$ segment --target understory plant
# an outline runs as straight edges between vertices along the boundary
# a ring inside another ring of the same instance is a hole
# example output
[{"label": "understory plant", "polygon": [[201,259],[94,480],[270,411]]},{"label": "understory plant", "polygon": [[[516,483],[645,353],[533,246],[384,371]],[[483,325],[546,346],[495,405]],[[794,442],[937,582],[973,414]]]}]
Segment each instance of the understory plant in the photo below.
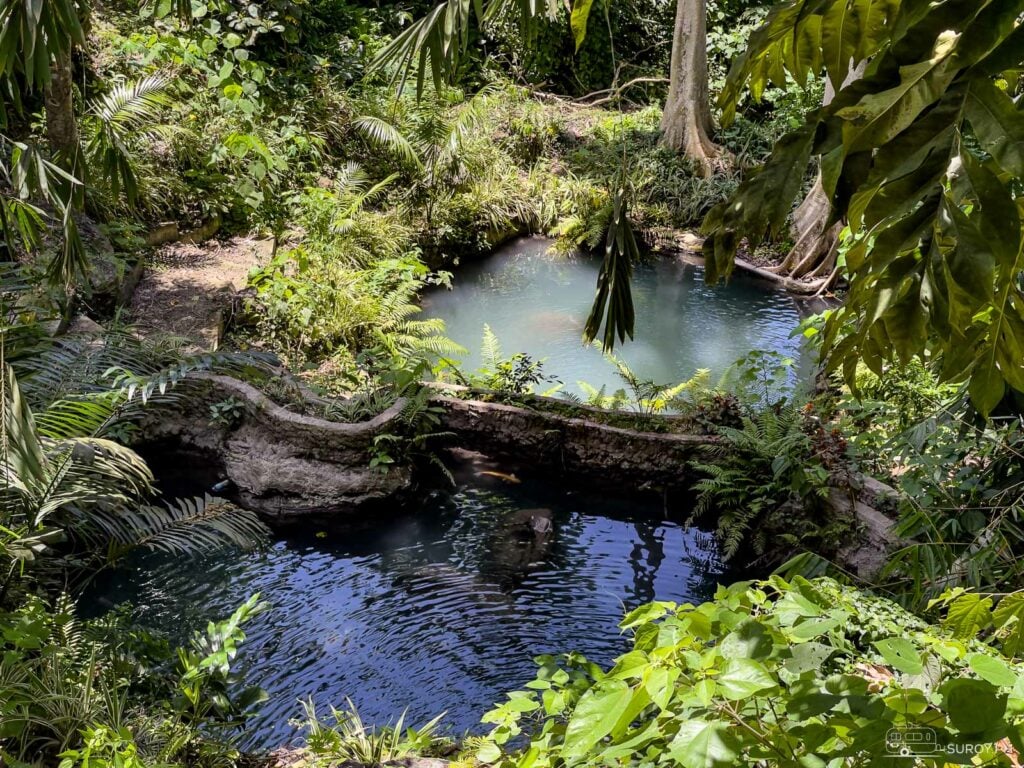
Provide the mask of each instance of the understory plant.
[{"label": "understory plant", "polygon": [[332,766],[341,763],[350,763],[375,768],[415,755],[420,756],[430,752],[440,740],[436,734],[444,713],[418,727],[406,726],[406,711],[402,712],[395,723],[379,727],[366,725],[352,701],[348,698],[344,709],[330,708],[330,721],[322,721],[312,698],[301,701],[305,718],[298,723],[306,730],[305,745],[314,766]]},{"label": "understory plant", "polygon": [[[435,371],[441,381],[451,378],[463,385],[489,390],[504,399],[513,399],[518,395],[540,394],[545,396],[553,394],[561,389],[561,382],[544,372],[544,360],[537,360],[525,353],[516,353],[505,357],[501,342],[489,325],[485,324],[481,344],[481,363],[479,368],[471,373],[464,372],[458,363],[449,359]],[[553,385],[539,393],[535,391],[542,384]]]},{"label": "understory plant", "polygon": [[156,503],[153,474],[141,457],[119,440],[132,438],[135,424],[147,405],[172,402],[186,394],[181,383],[196,371],[214,369],[221,360],[227,369],[239,370],[256,361],[252,357],[209,356],[166,363],[162,356],[146,350],[130,336],[114,335],[64,340],[20,351],[12,363],[4,363],[0,383],[0,468],[4,480],[0,495],[0,601],[28,569],[37,579],[78,580],[136,547],[180,553],[205,552],[228,545],[252,548],[263,541],[267,530],[254,514],[218,499],[202,498],[180,502]]},{"label": "understory plant", "polygon": [[713,601],[698,606],[661,602],[643,605],[627,614],[620,627],[632,635],[632,648],[606,669],[577,653],[538,657],[538,677],[483,716],[494,727],[478,754],[480,762],[503,767],[608,765],[708,767],[746,765],[780,766],[942,766],[954,763],[1014,766],[1024,748],[1024,667],[970,632],[958,634],[928,624],[891,602],[826,579],[772,579],[719,588]]},{"label": "understory plant", "polygon": [[894,531],[896,545],[876,584],[909,605],[920,608],[948,588],[961,587],[989,592],[1018,589],[1024,576],[1019,557],[1024,536],[1021,522],[1024,477],[1021,473],[1021,420],[1009,408],[983,420],[971,405],[963,383],[942,381],[936,362],[914,359],[901,366],[886,366],[880,375],[862,367],[857,371],[855,392],[840,387],[837,401],[828,405],[827,414],[836,422],[867,469],[899,492],[892,505],[898,519]]},{"label": "understory plant", "polygon": [[239,644],[245,636],[241,626],[263,609],[255,595],[224,621],[211,622],[204,633],[197,633],[188,647],[173,654],[161,639],[132,628],[124,611],[89,621],[78,620],[74,603],[64,594],[51,603],[34,596],[0,617],[0,757],[13,765],[57,765],[67,768],[105,766],[223,766],[235,764],[240,755],[229,729],[251,715],[265,695],[259,688],[240,688],[232,668]]},{"label": "understory plant", "polygon": [[827,504],[831,493],[851,495],[856,489],[856,480],[844,436],[837,430],[821,424],[812,411],[782,404],[744,417],[741,427],[720,426],[716,431],[723,441],[707,450],[707,459],[693,463],[694,468],[705,476],[692,486],[699,496],[690,522],[702,521],[714,524],[725,559],[731,559],[744,547],[756,556],[775,563],[796,549],[832,554],[855,532],[855,521],[839,514]]},{"label": "understory plant", "polygon": [[[643,378],[630,368],[626,362],[611,352],[604,352],[604,357],[615,369],[615,374],[626,386],[608,394],[606,385],[598,388],[581,380],[577,384],[584,392],[586,404],[609,410],[631,409],[642,416],[651,416],[669,411],[688,410],[709,391],[710,369],[699,369],[690,379],[672,384],[662,384]],[[595,342],[594,346],[599,349],[601,345]]]},{"label": "understory plant", "polygon": [[740,359],[725,375],[717,390],[702,393],[689,412],[689,419],[720,439],[704,449],[704,457],[691,464],[703,477],[692,486],[698,497],[690,523],[701,521],[715,526],[724,557],[730,560],[743,550],[761,564],[777,565],[797,551],[813,551],[829,558],[855,533],[856,521],[829,501],[836,496],[852,499],[860,486],[856,456],[840,426],[809,399],[799,408],[799,393],[793,385],[792,360],[771,352],[755,351]]},{"label": "understory plant", "polygon": [[415,256],[378,261],[368,268],[348,266],[332,251],[309,250],[301,247],[290,251],[282,251],[267,265],[249,276],[256,295],[249,308],[251,325],[261,343],[273,345],[291,363],[316,362],[341,355],[350,359],[376,344],[391,345],[401,352],[410,353],[416,349],[447,355],[458,354],[462,349],[445,338],[443,321],[435,319],[420,320],[413,317],[422,310],[415,302],[417,291],[446,278],[431,275]]}]

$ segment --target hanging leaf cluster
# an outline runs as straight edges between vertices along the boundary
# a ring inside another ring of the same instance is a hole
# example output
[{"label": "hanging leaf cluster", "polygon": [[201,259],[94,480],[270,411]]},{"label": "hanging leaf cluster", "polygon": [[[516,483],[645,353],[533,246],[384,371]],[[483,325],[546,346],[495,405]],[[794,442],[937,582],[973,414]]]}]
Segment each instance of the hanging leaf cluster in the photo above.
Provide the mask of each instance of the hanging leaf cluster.
[{"label": "hanging leaf cluster", "polygon": [[[847,218],[854,239],[847,254],[849,293],[844,307],[827,322],[824,349],[831,369],[841,368],[850,382],[858,360],[880,374],[885,364],[930,355],[941,358],[946,380],[969,379],[972,402],[985,414],[998,405],[1009,388],[1024,392],[1024,298],[1020,282],[1024,256],[1024,193],[1024,113],[1019,96],[1024,58],[1023,0],[793,0],[776,8],[733,67],[721,102],[727,120],[747,87],[756,98],[767,85],[824,71],[838,90],[833,102],[810,114],[804,125],[779,141],[766,165],[743,183],[732,198],[711,211],[704,222],[709,279],[721,279],[731,273],[735,252],[744,238],[752,245],[782,234],[810,159],[818,155],[834,221]],[[864,75],[842,87],[852,69],[863,62]]]},{"label": "hanging leaf cluster", "polygon": [[18,75],[29,89],[46,86],[50,80],[50,65],[52,57],[68,55],[73,45],[84,45],[85,37],[75,0],[38,0],[31,2],[20,0],[1,0],[0,5],[0,78],[5,79]]},{"label": "hanging leaf cluster", "polygon": [[598,336],[603,322],[602,349],[607,352],[613,351],[617,338],[620,343],[634,336],[635,313],[630,284],[634,265],[640,258],[639,247],[628,214],[628,193],[625,186],[620,186],[613,197],[611,218],[607,227],[604,257],[598,277],[595,298],[584,329],[584,341],[591,342]]}]

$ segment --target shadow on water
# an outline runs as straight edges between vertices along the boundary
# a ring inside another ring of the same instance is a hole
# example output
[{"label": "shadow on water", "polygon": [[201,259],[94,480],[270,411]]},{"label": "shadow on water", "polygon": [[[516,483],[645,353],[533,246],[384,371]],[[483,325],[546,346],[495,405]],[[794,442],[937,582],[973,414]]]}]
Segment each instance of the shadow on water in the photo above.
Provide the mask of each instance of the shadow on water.
[{"label": "shadow on water", "polygon": [[592,495],[520,473],[514,480],[482,474],[470,463],[458,468],[456,489],[431,493],[416,510],[398,510],[375,526],[296,526],[280,531],[275,543],[262,553],[229,553],[192,562],[145,554],[103,577],[84,599],[95,611],[130,599],[139,622],[181,641],[212,619],[223,617],[253,592],[259,592],[274,608],[252,621],[238,664],[250,682],[259,682],[271,694],[260,718],[248,726],[244,741],[249,746],[276,746],[295,737],[287,719],[299,715],[298,698],[312,696],[322,710],[351,696],[367,723],[386,723],[407,707],[413,724],[448,710],[446,721],[455,732],[480,731],[479,717],[494,701],[533,678],[533,656],[575,650],[605,664],[628,647],[616,626],[626,610],[653,599],[699,602],[710,597],[722,571],[711,535],[669,520],[662,501]]}]

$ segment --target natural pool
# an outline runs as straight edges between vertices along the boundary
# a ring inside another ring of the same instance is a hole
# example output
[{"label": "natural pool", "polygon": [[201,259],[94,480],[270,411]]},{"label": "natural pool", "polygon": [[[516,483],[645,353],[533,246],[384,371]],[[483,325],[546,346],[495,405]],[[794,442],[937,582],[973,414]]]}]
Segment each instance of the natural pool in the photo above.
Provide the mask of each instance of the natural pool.
[{"label": "natural pool", "polygon": [[[480,348],[484,325],[489,325],[499,339],[505,357],[521,351],[544,361],[544,372],[563,382],[566,390],[579,392],[578,380],[613,390],[623,385],[599,350],[581,343],[581,333],[594,296],[599,260],[591,255],[561,255],[548,252],[552,241],[542,238],[522,238],[506,246],[490,257],[458,267],[453,290],[434,290],[425,299],[425,316],[444,318],[448,336],[466,348],[465,370],[474,371],[481,366]],[[796,359],[801,341],[790,336],[800,319],[798,307],[792,296],[738,273],[727,284],[712,288],[704,283],[702,267],[669,258],[636,267],[632,291],[636,308],[636,338],[615,351],[639,376],[665,384],[689,379],[700,368],[710,368],[716,380],[735,360],[753,350],[772,350]]]},{"label": "natural pool", "polygon": [[[308,522],[281,533],[267,551],[249,554],[228,553],[194,562],[146,555],[107,575],[93,588],[89,602],[97,609],[129,599],[139,621],[181,643],[210,620],[225,616],[256,591],[274,607],[253,621],[237,668],[271,694],[260,718],[248,726],[243,742],[249,747],[273,747],[294,740],[296,732],[287,722],[301,713],[297,699],[311,696],[323,712],[351,697],[366,723],[387,724],[407,708],[411,724],[420,724],[443,711],[452,733],[483,730],[478,718],[493,703],[533,678],[535,655],[576,650],[605,665],[628,646],[616,627],[624,612],[649,600],[701,601],[710,597],[722,571],[712,536],[680,525],[681,514],[669,515],[659,502],[589,494],[520,473],[521,482],[508,482],[469,464],[462,466],[455,491],[436,491],[417,506],[387,513],[359,528]],[[592,300],[598,265],[594,258],[548,254],[549,241],[529,238],[515,242],[488,259],[460,267],[454,291],[436,291],[426,298],[426,315],[445,318],[450,336],[471,350],[467,365],[477,368],[484,322],[497,333],[506,356],[522,350],[539,360],[572,391],[579,380],[616,389],[621,384],[599,352],[580,343],[581,328]],[[722,288],[708,288],[701,267],[665,259],[636,269],[637,339],[617,352],[639,375],[666,383],[687,379],[700,367],[718,374],[751,349],[774,350],[796,358],[800,343],[790,336],[800,316],[791,297],[740,276]],[[551,523],[550,533],[534,537],[521,523],[524,510],[539,510]]]},{"label": "natural pool", "polygon": [[[323,712],[351,696],[366,723],[385,724],[407,707],[414,726],[447,709],[446,721],[454,733],[483,730],[478,718],[494,702],[534,677],[533,655],[577,650],[604,664],[624,650],[628,641],[616,628],[625,611],[651,599],[700,601],[710,597],[721,570],[711,535],[668,521],[660,503],[583,494],[519,474],[520,483],[511,483],[468,468],[459,473],[455,492],[437,492],[404,516],[380,519],[361,531],[304,525],[301,531],[284,532],[266,552],[240,555],[234,552],[196,561],[145,556],[105,576],[85,601],[96,609],[130,599],[139,622],[181,641],[212,619],[224,617],[256,591],[274,607],[247,626],[249,638],[237,663],[249,682],[262,684],[271,695],[258,720],[247,726],[246,745],[275,747],[296,736],[287,720],[300,714],[297,698],[312,696]],[[551,533],[541,538],[525,536],[514,518],[528,509],[550,509]]]}]

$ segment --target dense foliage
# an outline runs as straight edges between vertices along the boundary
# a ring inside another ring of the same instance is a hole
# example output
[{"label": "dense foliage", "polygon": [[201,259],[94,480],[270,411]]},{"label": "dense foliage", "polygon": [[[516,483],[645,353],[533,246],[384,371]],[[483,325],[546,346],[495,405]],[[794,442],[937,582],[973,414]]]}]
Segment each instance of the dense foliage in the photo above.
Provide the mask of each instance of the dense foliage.
[{"label": "dense foliage", "polygon": [[[577,654],[538,657],[538,677],[483,718],[495,727],[478,754],[484,762],[510,766],[637,765],[681,765],[689,768],[742,765],[943,765],[951,763],[1016,764],[1020,737],[1022,668],[967,631],[937,630],[890,602],[823,580],[773,580],[719,589],[714,601],[699,606],[658,603],[642,606],[627,615],[620,626],[633,634],[633,647],[606,670]],[[522,733],[530,739],[523,751],[510,747]]]},{"label": "dense foliage", "polygon": [[[135,444],[147,413],[194,396],[194,375],[216,370],[245,378],[287,408],[339,421],[364,421],[401,402],[393,432],[377,435],[369,462],[374,471],[444,466],[435,451],[442,419],[430,385],[461,385],[463,394],[592,419],[614,428],[702,434],[715,446],[690,465],[696,504],[690,523],[716,528],[722,556],[762,574],[783,561],[818,572],[859,534],[856,520],[834,511],[837,496],[853,508],[866,473],[897,488],[893,552],[864,589],[800,577],[734,585],[701,606],[651,603],[625,617],[634,646],[607,671],[578,655],[541,658],[538,678],[484,716],[492,734],[466,743],[461,760],[470,765],[799,765],[1020,764],[1024,641],[1021,396],[1024,391],[1024,227],[1023,6],[1020,0],[785,0],[707,0],[707,79],[721,109],[714,165],[702,166],[661,141],[675,8],[657,0],[457,0],[356,4],[341,0],[158,0],[150,4],[0,0],[0,647],[0,763],[70,767],[239,766],[238,728],[257,711],[263,692],[241,680],[234,662],[248,620],[267,609],[255,596],[179,649],[132,626],[129,609],[85,621],[75,602],[97,573],[138,548],[178,557],[259,546],[269,533],[257,516],[216,497],[166,499]],[[714,383],[708,371],[681,372],[681,381],[649,381],[609,352],[633,334],[632,269],[704,220],[708,278],[728,277],[738,251],[769,273],[786,247],[795,200],[809,189],[816,159],[829,209],[821,226],[846,223],[837,244],[843,303],[802,328],[829,366],[798,388],[791,363],[758,349]],[[622,386],[577,385],[583,396],[568,395],[529,353],[505,349],[485,326],[481,370],[465,371],[441,320],[419,318],[421,293],[457,283],[461,263],[522,232],[550,235],[557,250],[603,251],[605,259],[585,337],[600,338]],[[227,343],[232,351],[188,355],[179,340],[137,335],[102,282],[148,259],[146,235],[164,221],[269,237],[271,254],[252,271]],[[326,718],[305,704],[306,756],[311,765],[381,764],[439,750],[436,719],[418,729],[364,724],[351,702]],[[209,422],[227,432],[245,422],[247,406],[232,398],[209,405]],[[104,325],[81,332],[84,314]]]},{"label": "dense foliage", "polygon": [[[762,171],[745,182],[734,199],[717,207],[706,220],[709,275],[727,275],[742,237],[756,243],[768,232],[781,234],[810,156],[820,156],[824,188],[831,202],[833,219],[848,218],[852,240],[845,253],[850,288],[842,309],[829,320],[825,344],[832,367],[841,367],[851,384],[860,359],[880,376],[885,363],[932,355],[941,359],[944,380],[969,377],[971,400],[986,415],[998,406],[1008,389],[1022,391],[1020,278],[1024,236],[1021,226],[1019,180],[1024,174],[1024,118],[1019,107],[1022,38],[1019,2],[938,2],[925,8],[914,2],[792,2],[778,6],[736,62],[722,97],[727,122],[746,86],[756,95],[789,76],[801,83],[823,69],[838,93],[779,143]],[[847,83],[851,68],[867,61],[862,75]]]}]

